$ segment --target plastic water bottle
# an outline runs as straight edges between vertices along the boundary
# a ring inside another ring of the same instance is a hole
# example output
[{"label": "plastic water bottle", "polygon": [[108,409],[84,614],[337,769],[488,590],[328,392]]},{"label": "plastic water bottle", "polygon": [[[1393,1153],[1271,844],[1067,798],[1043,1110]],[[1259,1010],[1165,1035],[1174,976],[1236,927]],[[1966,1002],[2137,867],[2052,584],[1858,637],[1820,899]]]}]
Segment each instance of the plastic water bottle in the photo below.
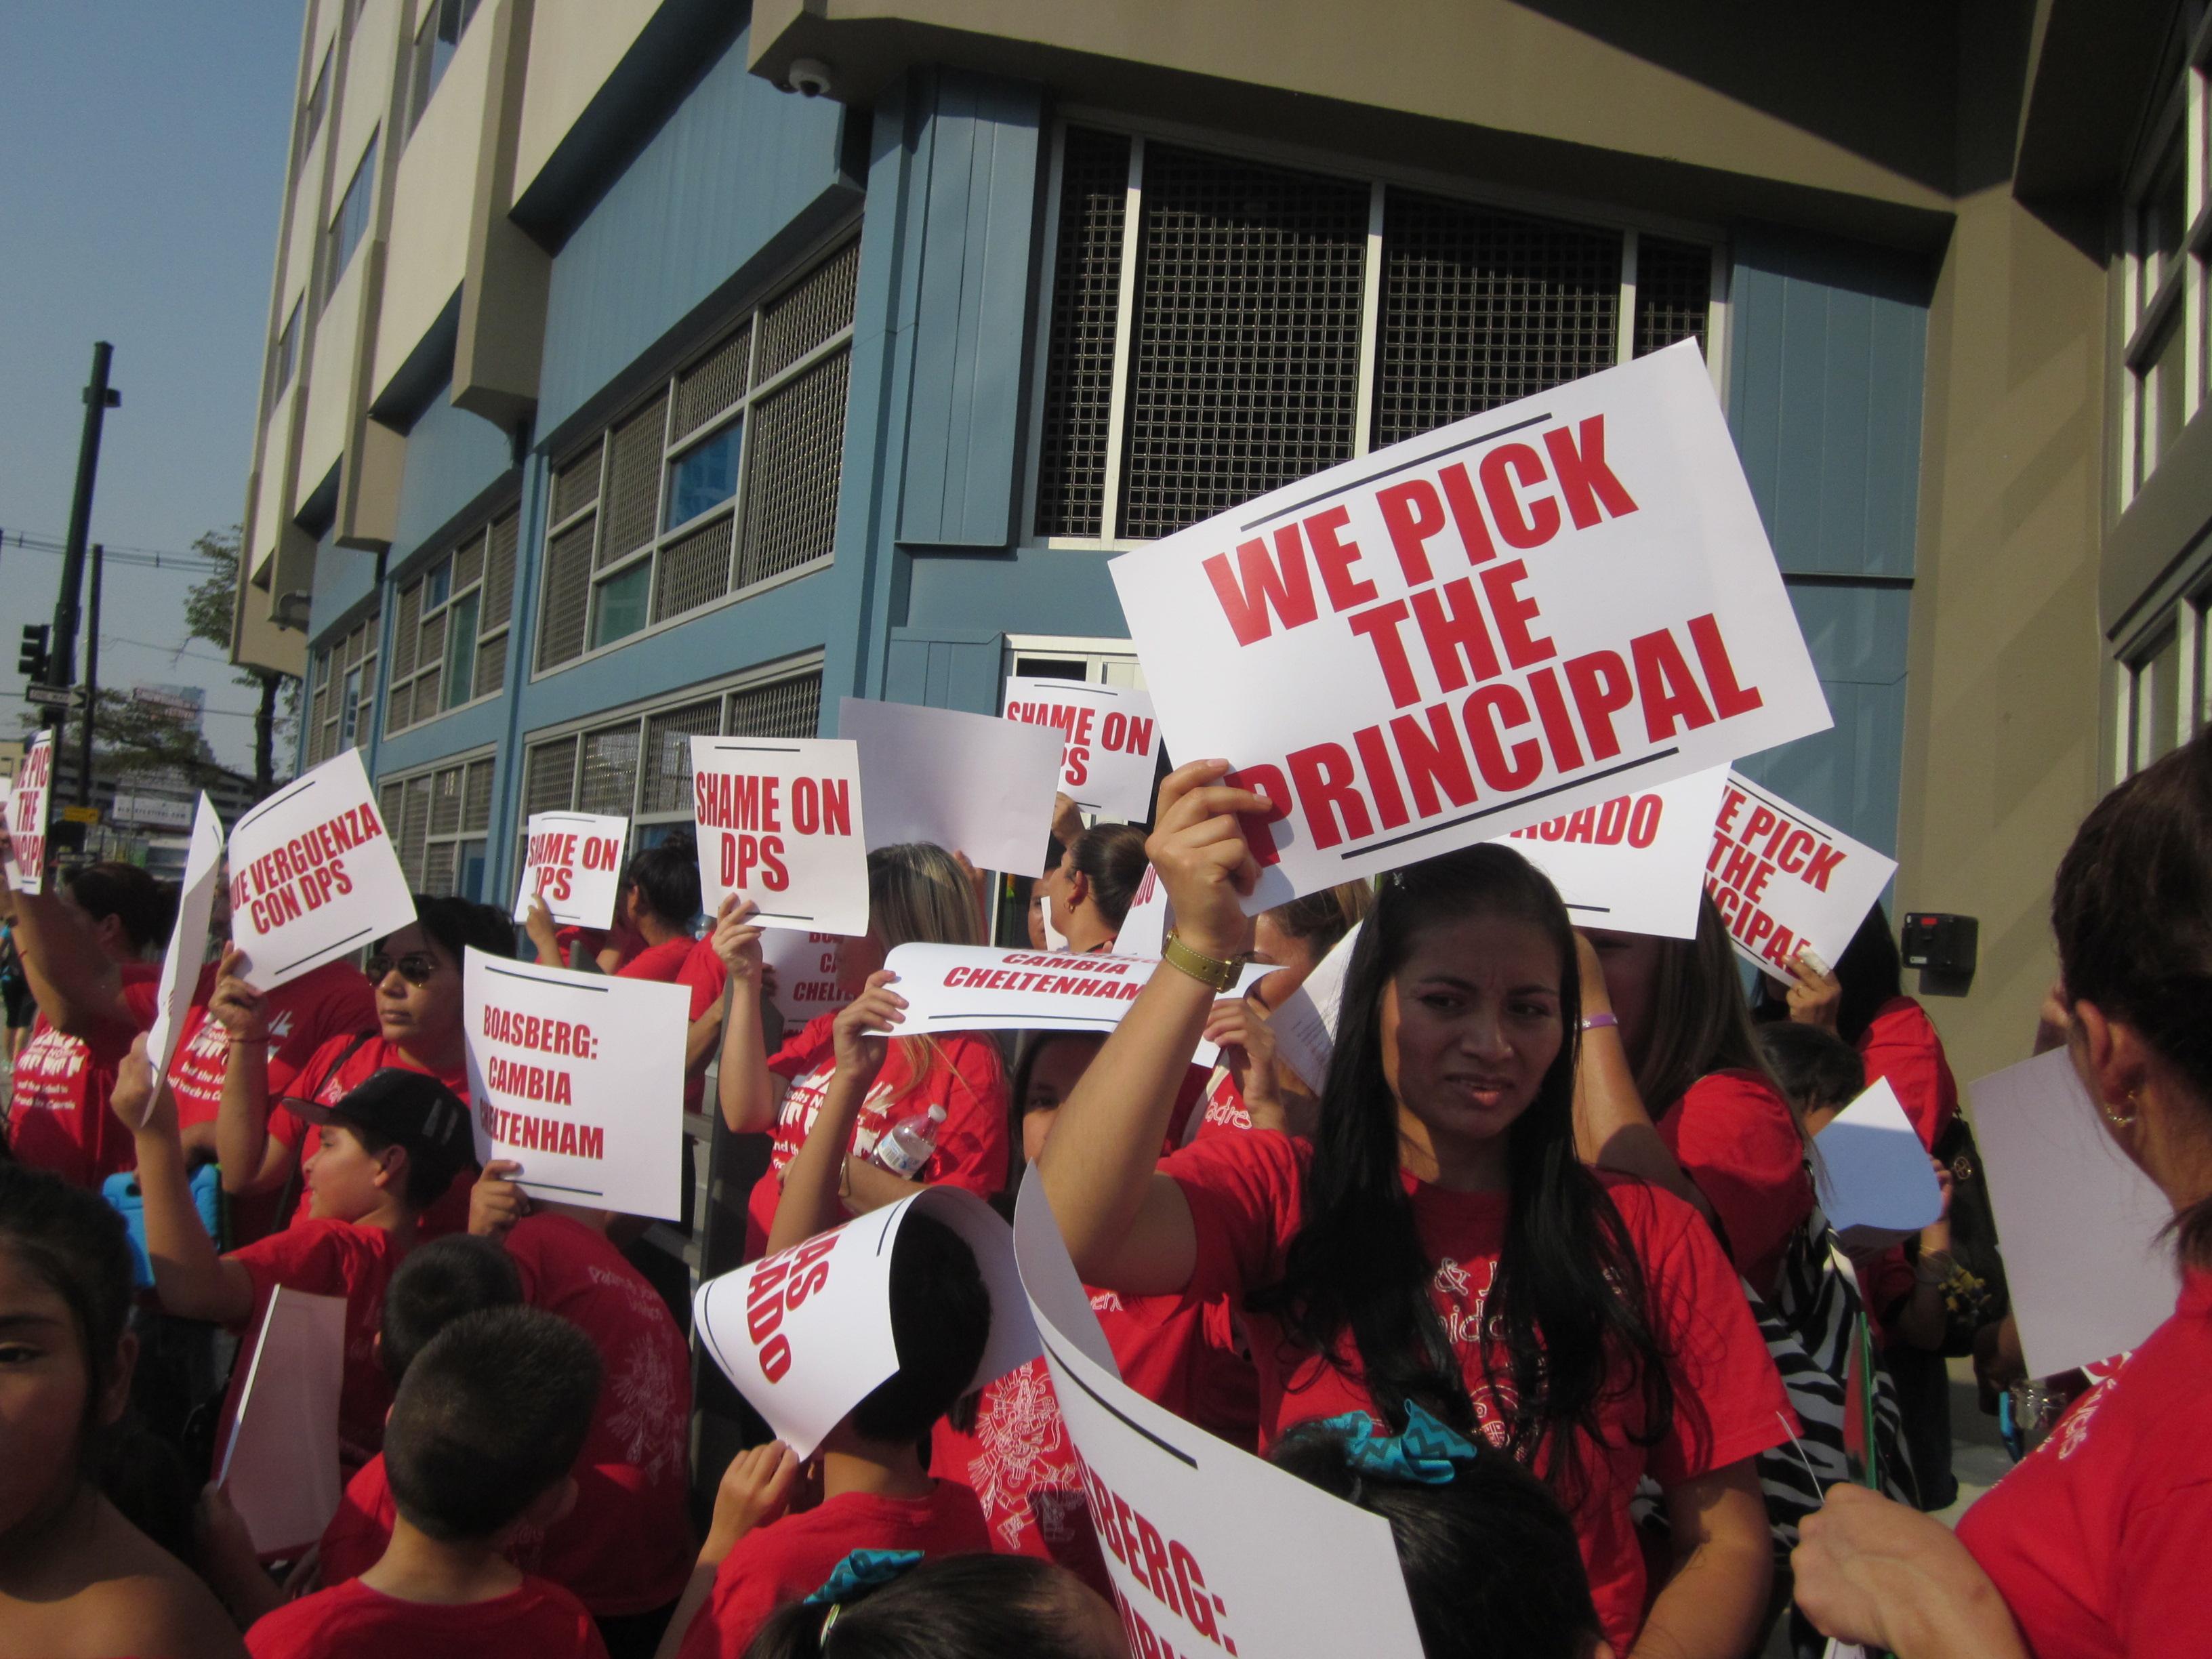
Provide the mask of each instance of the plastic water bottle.
[{"label": "plastic water bottle", "polygon": [[904,1179],[912,1179],[919,1174],[933,1152],[940,1127],[947,1116],[943,1105],[932,1104],[925,1113],[916,1114],[901,1121],[878,1140],[872,1152],[872,1162]]}]

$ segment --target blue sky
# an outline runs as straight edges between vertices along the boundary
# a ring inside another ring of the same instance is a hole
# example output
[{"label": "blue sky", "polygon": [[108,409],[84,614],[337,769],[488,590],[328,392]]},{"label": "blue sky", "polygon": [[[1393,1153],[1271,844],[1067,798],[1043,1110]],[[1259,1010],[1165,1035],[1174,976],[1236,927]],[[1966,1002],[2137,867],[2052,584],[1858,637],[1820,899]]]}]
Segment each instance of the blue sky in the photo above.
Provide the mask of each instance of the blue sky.
[{"label": "blue sky", "polygon": [[[299,5],[248,0],[222,6],[185,0],[4,0],[0,4],[0,526],[11,538],[0,552],[0,733],[15,734],[23,681],[12,672],[19,627],[52,618],[61,559],[12,545],[15,531],[60,538],[66,529],[92,342],[111,340],[124,404],[107,418],[91,534],[111,546],[182,550],[203,531],[234,523],[243,514],[302,14]],[[187,574],[111,568],[104,591],[102,684],[191,683],[210,689],[208,737],[227,763],[250,761],[253,696],[204,644],[175,659]]]}]

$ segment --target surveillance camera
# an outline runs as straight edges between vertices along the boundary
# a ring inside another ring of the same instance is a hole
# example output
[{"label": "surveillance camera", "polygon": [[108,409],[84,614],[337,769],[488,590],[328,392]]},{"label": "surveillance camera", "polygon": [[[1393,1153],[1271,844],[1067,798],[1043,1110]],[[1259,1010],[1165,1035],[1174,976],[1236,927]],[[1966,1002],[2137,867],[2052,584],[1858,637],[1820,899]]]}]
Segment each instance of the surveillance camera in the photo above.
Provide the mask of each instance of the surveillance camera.
[{"label": "surveillance camera", "polygon": [[813,58],[798,58],[792,63],[787,72],[786,83],[788,89],[811,99],[829,94],[832,88],[832,68],[827,63]]}]

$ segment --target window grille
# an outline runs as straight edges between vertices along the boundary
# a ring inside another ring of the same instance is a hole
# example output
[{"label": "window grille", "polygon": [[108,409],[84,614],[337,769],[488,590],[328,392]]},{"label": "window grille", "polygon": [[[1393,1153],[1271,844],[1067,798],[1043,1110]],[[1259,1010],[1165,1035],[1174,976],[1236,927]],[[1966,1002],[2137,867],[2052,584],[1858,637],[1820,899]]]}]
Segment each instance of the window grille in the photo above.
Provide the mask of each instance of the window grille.
[{"label": "window grille", "polygon": [[394,734],[503,689],[511,621],[519,507],[509,507],[484,526],[475,528],[398,591],[386,731]]},{"label": "window grille", "polygon": [[1127,137],[1078,128],[1067,132],[1063,161],[1047,361],[1036,528],[1040,535],[1090,537],[1102,532],[1116,336],[1116,303],[1120,283],[1131,144]]},{"label": "window grille", "polygon": [[644,814],[688,812],[691,810],[690,740],[692,736],[720,735],[722,704],[720,698],[712,698],[647,718],[644,751],[645,772],[637,809]]},{"label": "window grille", "polygon": [[374,696],[376,647],[379,617],[373,612],[343,636],[315,651],[311,665],[305,763],[311,768],[331,758],[343,748],[365,742]]},{"label": "window grille", "polygon": [[1633,342],[1634,356],[1642,356],[1685,339],[1694,339],[1705,350],[1711,300],[1712,255],[1710,248],[1646,234],[1638,238]]},{"label": "window grille", "polygon": [[575,794],[575,763],[579,739],[573,736],[544,743],[532,749],[526,775],[522,811],[525,817],[544,811],[568,810]]},{"label": "window grille", "polygon": [[373,134],[325,234],[323,305],[326,305],[343,276],[357,246],[368,225],[373,198],[378,144]]},{"label": "window grille", "polygon": [[402,869],[413,891],[433,896],[459,896],[478,901],[484,899],[483,880],[495,763],[492,756],[485,754],[380,781],[378,799]]},{"label": "window grille", "polygon": [[555,467],[536,669],[542,673],[653,628],[672,623],[832,554],[860,249],[849,241],[787,289],[738,321],[635,408]]}]

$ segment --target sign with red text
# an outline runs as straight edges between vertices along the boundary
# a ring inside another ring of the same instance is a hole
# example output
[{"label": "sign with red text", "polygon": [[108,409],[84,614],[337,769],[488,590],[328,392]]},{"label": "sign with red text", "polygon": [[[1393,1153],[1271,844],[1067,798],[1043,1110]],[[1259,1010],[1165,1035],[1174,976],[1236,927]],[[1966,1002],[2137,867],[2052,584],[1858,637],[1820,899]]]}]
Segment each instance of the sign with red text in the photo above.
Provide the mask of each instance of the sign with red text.
[{"label": "sign with red text", "polygon": [[1051,678],[1012,677],[1006,684],[1002,711],[1008,720],[1058,728],[1064,749],[1059,787],[1083,810],[1139,823],[1150,817],[1159,738],[1157,719],[1149,694],[1134,688]]},{"label": "sign with red text", "polygon": [[553,811],[530,815],[526,823],[525,861],[513,915],[517,922],[527,921],[533,897],[543,901],[555,924],[604,930],[614,924],[629,828],[627,817]]},{"label": "sign with red text", "polygon": [[154,1022],[148,1034],[147,1057],[154,1077],[168,1074],[207,951],[213,906],[222,873],[224,836],[219,819],[206,793],[198,794],[176,915],[161,969]]},{"label": "sign with red text", "polygon": [[843,940],[837,934],[770,928],[760,939],[764,965],[772,971],[775,981],[771,1001],[789,1028],[793,1029],[820,1014],[836,1012],[852,999],[842,988],[837,972],[837,951]]},{"label": "sign with red text", "polygon": [[1894,861],[1732,771],[1723,791],[1707,859],[1705,881],[1740,955],[1785,987],[1792,981],[1788,963],[1808,947],[1831,972],[1897,868]]},{"label": "sign with red text", "polygon": [[18,884],[22,890],[36,892],[43,889],[47,855],[47,840],[52,784],[53,738],[51,731],[40,732],[31,743],[22,762],[11,781],[7,801],[7,831],[16,868]]},{"label": "sign with red text", "polygon": [[[1161,963],[1154,960],[1094,953],[1037,952],[1020,949],[912,943],[894,947],[884,965],[899,976],[893,988],[909,1005],[896,1034],[902,1036],[974,1030],[1111,1031]],[[1249,963],[1229,995],[1239,995],[1272,969],[1265,964]],[[1204,1063],[1211,1065],[1212,1053],[1204,1050]]]},{"label": "sign with red text", "polygon": [[1418,1659],[1423,1653],[1389,1524],[1194,1426],[1123,1383],[1033,1166],[1019,1194],[1013,1251],[1068,1437],[1077,1455],[1092,1518],[1133,1655],[1227,1653],[1239,1659],[1304,1659],[1319,1654]]},{"label": "sign with red text", "polygon": [[347,1299],[306,1293],[279,1285],[269,1295],[232,1420],[224,1425],[222,1458],[215,1478],[244,1521],[256,1552],[265,1558],[316,1541],[336,1512],[343,1492],[338,1435],[338,1408],[345,1364]]},{"label": "sign with red text", "polygon": [[713,916],[725,895],[734,891],[758,906],[757,926],[860,936],[868,927],[867,830],[863,822],[860,752],[850,740],[692,737],[692,782],[703,908]]},{"label": "sign with red text", "polygon": [[1114,950],[1117,955],[1156,958],[1163,954],[1165,935],[1172,922],[1172,908],[1156,868],[1148,864],[1115,940]]},{"label": "sign with red text", "polygon": [[478,1164],[500,1158],[522,1165],[514,1179],[529,1193],[546,1200],[672,1220],[680,1218],[684,1045],[689,1024],[690,991],[683,986],[543,966],[488,956],[470,947],[464,964],[464,1010],[472,1115]]},{"label": "sign with red text", "polygon": [[1240,781],[1273,803],[1244,826],[1263,870],[1249,911],[1659,785],[1830,726],[1829,713],[1702,359],[1686,343],[1344,463],[1113,561],[1110,568],[1172,753],[1230,758]]},{"label": "sign with red text", "polygon": [[872,805],[866,833],[869,849],[909,842],[929,842],[966,855],[975,868],[1032,877],[1043,875],[1063,747],[1058,730],[960,711],[848,698],[841,701],[839,732],[859,744],[860,775]]},{"label": "sign with red text", "polygon": [[1730,774],[1724,766],[1648,788],[1637,788],[1516,831],[1504,842],[1551,878],[1577,927],[1686,939],[1696,937],[1706,858],[1712,847],[1709,830]]},{"label": "sign with red text", "polygon": [[253,988],[265,992],[412,923],[416,915],[410,887],[379,811],[357,750],[349,748],[311,771],[238,820],[230,836],[229,883],[232,938],[246,957],[241,975]]},{"label": "sign with red text", "polygon": [[991,1304],[990,1331],[970,1389],[978,1389],[1036,1357],[1039,1349],[1006,1223],[981,1200],[960,1188],[937,1186],[701,1285],[694,1295],[695,1330],[716,1364],[783,1443],[805,1459],[854,1406],[899,1369],[890,1300],[891,1264],[903,1221],[922,1212],[960,1235],[974,1253]]}]

